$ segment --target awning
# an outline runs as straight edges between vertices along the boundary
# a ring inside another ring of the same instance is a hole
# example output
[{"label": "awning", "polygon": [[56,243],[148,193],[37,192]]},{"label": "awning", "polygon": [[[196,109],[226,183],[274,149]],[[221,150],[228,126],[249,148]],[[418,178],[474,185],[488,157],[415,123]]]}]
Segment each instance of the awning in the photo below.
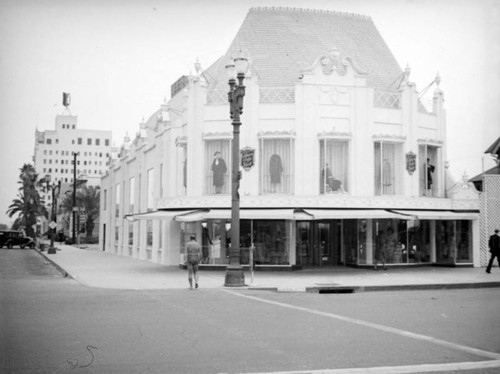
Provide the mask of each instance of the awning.
[{"label": "awning", "polygon": [[193,210],[181,210],[177,211],[160,211],[150,212],[135,214],[125,215],[125,219],[132,222],[139,220],[163,219],[171,219],[176,216],[185,214],[193,212]]},{"label": "awning", "polygon": [[376,209],[348,209],[350,210],[342,209],[306,209],[305,212],[313,216],[315,220],[328,219],[407,219],[405,220],[411,219],[411,217],[402,215],[397,213],[390,212],[386,210]]},{"label": "awning", "polygon": [[395,210],[393,211],[400,214],[409,215],[422,220],[468,220],[479,219],[479,213],[464,212],[442,211],[429,211],[407,210]]},{"label": "awning", "polygon": [[[262,219],[285,220],[300,220],[311,219],[312,217],[302,212],[295,212],[294,209],[240,209],[240,219]],[[196,211],[194,212],[176,216],[174,220],[181,222],[192,222],[215,219],[224,219],[228,220],[231,219],[231,209],[210,209],[212,210],[200,211]]]}]

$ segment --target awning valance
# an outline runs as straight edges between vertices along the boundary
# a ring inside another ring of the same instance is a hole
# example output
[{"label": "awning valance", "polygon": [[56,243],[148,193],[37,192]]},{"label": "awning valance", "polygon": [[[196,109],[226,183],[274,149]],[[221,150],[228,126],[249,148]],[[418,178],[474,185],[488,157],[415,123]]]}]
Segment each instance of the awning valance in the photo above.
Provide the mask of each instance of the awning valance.
[{"label": "awning valance", "polygon": [[405,219],[407,220],[412,218],[407,216],[396,213],[390,212],[386,210],[380,209],[306,209],[305,212],[311,215],[315,220],[328,219]]},{"label": "awning valance", "polygon": [[412,216],[419,219],[424,220],[468,220],[479,219],[479,212],[475,213],[471,212],[465,212],[443,211],[429,211],[407,210],[394,210],[393,212],[406,215]]},{"label": "awning valance", "polygon": [[163,219],[172,219],[176,216],[185,214],[193,212],[195,210],[181,210],[177,211],[160,211],[150,212],[135,214],[126,215],[124,218],[131,222],[139,220]]},{"label": "awning valance", "polygon": [[[311,217],[303,212],[295,212],[294,209],[240,209],[240,219],[256,219],[291,220],[300,220],[311,219]],[[182,215],[176,216],[174,220],[181,222],[192,222],[215,219],[224,219],[228,220],[231,219],[231,209],[210,209],[212,210],[198,211]]]}]

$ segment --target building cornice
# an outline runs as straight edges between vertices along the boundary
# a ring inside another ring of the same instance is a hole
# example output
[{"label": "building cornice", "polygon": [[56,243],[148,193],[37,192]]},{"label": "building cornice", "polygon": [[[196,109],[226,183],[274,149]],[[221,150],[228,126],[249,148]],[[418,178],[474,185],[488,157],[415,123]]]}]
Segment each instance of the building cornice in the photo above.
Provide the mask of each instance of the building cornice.
[{"label": "building cornice", "polygon": [[[479,199],[458,200],[442,198],[387,196],[366,197],[352,196],[345,194],[331,195],[305,196],[279,195],[267,196],[241,196],[240,204],[241,208],[266,209],[272,208],[333,209],[400,209],[423,210],[479,210]],[[170,198],[162,198],[157,200],[157,209],[231,209],[231,200],[229,195],[206,195],[204,196],[189,196]]]}]

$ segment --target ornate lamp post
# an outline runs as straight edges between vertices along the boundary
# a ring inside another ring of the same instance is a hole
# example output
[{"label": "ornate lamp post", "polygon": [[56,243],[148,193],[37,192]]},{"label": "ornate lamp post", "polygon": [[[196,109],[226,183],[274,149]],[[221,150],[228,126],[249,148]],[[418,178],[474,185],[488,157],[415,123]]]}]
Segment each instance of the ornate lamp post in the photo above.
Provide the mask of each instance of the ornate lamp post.
[{"label": "ornate lamp post", "polygon": [[231,176],[232,182],[231,228],[231,243],[229,261],[229,265],[226,270],[225,281],[224,286],[236,287],[245,285],[243,268],[240,263],[240,212],[239,183],[241,176],[239,169],[239,158],[240,150],[239,139],[241,122],[240,117],[243,111],[243,99],[245,95],[245,87],[243,83],[248,67],[248,59],[241,57],[235,58],[230,64],[226,66],[226,71],[228,75],[230,89],[228,93],[228,98],[230,109],[230,118],[232,119],[233,133],[232,156],[232,172]]},{"label": "ornate lamp post", "polygon": [[[56,249],[54,246],[55,234],[57,226],[57,198],[60,192],[61,182],[55,183],[50,184],[50,175],[46,175],[46,186],[47,190],[52,190],[52,199],[51,218],[51,222],[49,225],[51,229],[51,239],[50,246],[47,253],[50,254],[56,254]],[[55,193],[57,188],[57,194]]]}]

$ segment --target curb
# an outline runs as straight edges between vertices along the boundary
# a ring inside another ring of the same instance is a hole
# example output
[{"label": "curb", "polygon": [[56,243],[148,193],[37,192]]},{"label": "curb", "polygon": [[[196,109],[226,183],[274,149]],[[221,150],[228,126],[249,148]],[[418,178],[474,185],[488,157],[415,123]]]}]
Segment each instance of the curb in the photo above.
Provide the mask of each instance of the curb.
[{"label": "curb", "polygon": [[[39,249],[35,248],[34,250],[38,253],[46,260],[50,262],[63,276],[63,277],[68,278],[75,279],[59,265],[55,262],[49,257],[47,256],[42,252]],[[57,251],[56,249],[56,253],[57,255]]]}]

